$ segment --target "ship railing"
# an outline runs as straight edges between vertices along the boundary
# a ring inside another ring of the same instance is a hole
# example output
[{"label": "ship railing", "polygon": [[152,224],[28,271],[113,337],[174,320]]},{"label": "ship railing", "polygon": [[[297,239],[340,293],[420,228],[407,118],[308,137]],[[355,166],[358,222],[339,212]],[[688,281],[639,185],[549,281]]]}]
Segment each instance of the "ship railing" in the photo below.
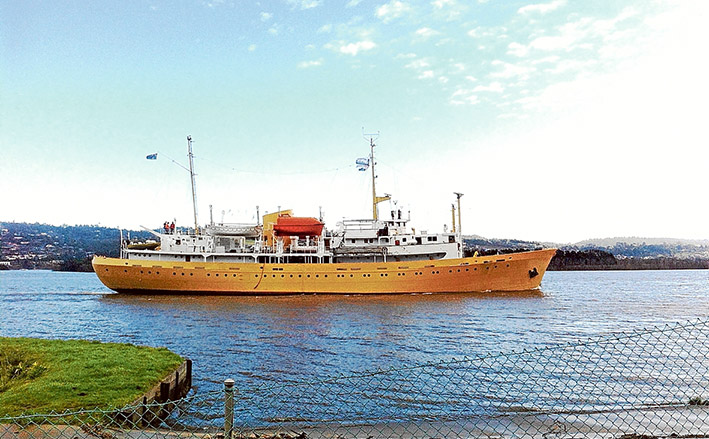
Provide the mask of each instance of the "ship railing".
[{"label": "ship railing", "polygon": [[371,219],[367,219],[353,220],[344,220],[339,223],[345,233],[349,231],[363,231],[378,230],[381,228],[381,224],[377,221]]},{"label": "ship railing", "polygon": [[314,246],[310,245],[311,246],[300,245],[296,246],[292,245],[288,247],[290,253],[316,253],[318,250],[318,246]]}]

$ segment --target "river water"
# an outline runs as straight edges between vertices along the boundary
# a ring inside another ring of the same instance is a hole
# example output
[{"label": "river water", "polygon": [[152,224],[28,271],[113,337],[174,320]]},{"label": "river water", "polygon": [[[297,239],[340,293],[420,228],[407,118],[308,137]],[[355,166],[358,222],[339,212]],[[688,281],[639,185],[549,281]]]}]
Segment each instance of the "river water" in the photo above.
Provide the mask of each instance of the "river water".
[{"label": "river water", "polygon": [[631,331],[704,317],[709,313],[709,270],[667,271],[547,272],[539,291],[521,293],[437,295],[339,296],[312,295],[263,297],[132,296],[117,294],[105,288],[92,273],[66,273],[42,271],[0,271],[0,335],[66,339],[86,339],[164,347],[193,360],[193,381],[198,393],[221,389],[224,378],[235,378],[238,386],[310,380],[352,372],[404,366],[500,352],[510,352],[612,333]]},{"label": "river water", "polygon": [[194,361],[194,384],[207,390],[216,390],[226,378],[250,377],[256,380],[300,380],[381,367],[393,367],[495,352],[507,352],[610,333],[685,321],[709,315],[709,270],[683,271],[547,272],[540,291],[521,293],[442,295],[342,296],[309,295],[269,297],[132,296],[116,294],[105,288],[92,273],[66,273],[42,271],[0,271],[0,335],[68,339],[86,339],[166,347]]}]

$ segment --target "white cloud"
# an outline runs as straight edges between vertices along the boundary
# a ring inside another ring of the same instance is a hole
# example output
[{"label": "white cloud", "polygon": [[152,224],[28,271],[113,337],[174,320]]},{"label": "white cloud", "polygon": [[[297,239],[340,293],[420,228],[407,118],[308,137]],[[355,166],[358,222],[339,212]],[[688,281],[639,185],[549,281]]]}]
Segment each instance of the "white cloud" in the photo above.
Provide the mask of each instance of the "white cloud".
[{"label": "white cloud", "polygon": [[359,52],[363,51],[367,51],[372,49],[376,47],[376,43],[375,43],[370,40],[365,40],[354,43],[341,44],[339,48],[339,52],[345,54],[356,56]]},{"label": "white cloud", "polygon": [[385,24],[395,19],[400,17],[411,10],[411,7],[407,4],[399,0],[392,0],[388,3],[380,6],[376,9],[375,13],[377,17],[381,19]]},{"label": "white cloud", "polygon": [[434,72],[431,70],[425,70],[427,71],[423,71],[418,77],[418,79],[429,79],[434,77]]},{"label": "white cloud", "polygon": [[537,59],[532,61],[532,64],[537,64],[552,63],[557,63],[560,59],[561,58],[557,55],[552,55]]},{"label": "white cloud", "polygon": [[472,29],[467,32],[467,34],[471,37],[475,38],[481,36],[482,27],[478,26],[478,27]]},{"label": "white cloud", "polygon": [[318,29],[317,33],[329,33],[331,32],[333,27],[332,24],[325,24]]},{"label": "white cloud", "polygon": [[277,25],[273,25],[272,27],[268,29],[268,33],[275,36],[276,34],[277,36],[279,32],[278,27]]},{"label": "white cloud", "polygon": [[578,36],[574,36],[567,34],[566,35],[552,36],[542,36],[531,41],[529,47],[540,50],[547,51],[551,51],[565,49],[571,49]]},{"label": "white cloud", "polygon": [[269,20],[273,17],[273,14],[266,12],[261,12],[260,14],[260,18],[262,22],[265,22]]},{"label": "white cloud", "polygon": [[494,60],[491,64],[496,67],[502,68],[489,74],[489,76],[499,78],[511,78],[528,79],[531,73],[535,71],[535,68],[527,65],[509,63],[498,60]]},{"label": "white cloud", "polygon": [[489,86],[478,85],[471,91],[475,93],[480,92],[489,92],[500,93],[504,91],[504,88],[500,82],[493,82],[488,85]]},{"label": "white cloud", "polygon": [[500,39],[507,38],[506,34],[508,31],[507,27],[503,26],[491,27],[486,27],[478,26],[467,31],[467,35],[473,38],[491,38]]},{"label": "white cloud", "polygon": [[354,7],[358,5],[363,1],[361,0],[350,0],[346,5],[347,9],[348,8]]},{"label": "white cloud", "polygon": [[459,88],[452,94],[449,100],[449,104],[458,106],[461,105],[474,105],[479,103],[480,101],[477,95],[473,93],[473,91],[469,89],[463,89]]},{"label": "white cloud", "polygon": [[533,13],[544,14],[553,11],[566,4],[566,0],[555,0],[549,3],[526,5],[528,6],[521,7],[518,11],[518,13],[523,14],[529,14]]},{"label": "white cloud", "polygon": [[252,44],[248,46],[248,50],[249,52],[253,52],[255,51],[257,46],[254,44]]},{"label": "white cloud", "polygon": [[395,59],[412,59],[417,57],[418,56],[414,53],[400,53],[395,56]]},{"label": "white cloud", "polygon": [[314,8],[320,6],[323,0],[287,0],[287,3],[293,7],[302,9],[302,10]]},{"label": "white cloud", "polygon": [[415,69],[425,69],[429,67],[430,67],[430,63],[427,60],[423,59],[416,59],[405,66],[406,68]]},{"label": "white cloud", "polygon": [[528,47],[523,45],[516,42],[513,42],[508,45],[508,54],[519,57],[524,57],[528,54],[529,50]]},{"label": "white cloud", "polygon": [[439,32],[427,27],[423,27],[415,31],[415,34],[418,36],[426,39],[439,34],[441,33]]},{"label": "white cloud", "polygon": [[437,9],[441,9],[447,5],[451,5],[455,4],[453,0],[434,0],[431,4]]},{"label": "white cloud", "polygon": [[322,58],[315,60],[303,61],[299,63],[298,62],[297,68],[301,69],[305,69],[307,68],[321,66],[323,62]]},{"label": "white cloud", "polygon": [[560,74],[564,73],[569,72],[589,71],[599,64],[595,59],[581,60],[565,59],[555,63],[553,67],[543,70],[553,74]]},{"label": "white cloud", "polygon": [[466,70],[466,66],[464,63],[459,62],[452,64],[453,72],[454,73],[459,74],[465,71]]}]

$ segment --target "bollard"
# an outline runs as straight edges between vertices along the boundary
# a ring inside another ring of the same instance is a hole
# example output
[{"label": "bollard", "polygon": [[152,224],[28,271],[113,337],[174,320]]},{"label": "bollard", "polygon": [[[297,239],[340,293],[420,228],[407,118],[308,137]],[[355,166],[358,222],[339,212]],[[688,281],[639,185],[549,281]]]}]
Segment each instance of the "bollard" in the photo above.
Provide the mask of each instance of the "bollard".
[{"label": "bollard", "polygon": [[234,420],[234,389],[233,387],[236,382],[232,379],[227,379],[224,381],[225,401],[225,410],[224,431],[224,435],[225,439],[232,439],[233,426]]}]

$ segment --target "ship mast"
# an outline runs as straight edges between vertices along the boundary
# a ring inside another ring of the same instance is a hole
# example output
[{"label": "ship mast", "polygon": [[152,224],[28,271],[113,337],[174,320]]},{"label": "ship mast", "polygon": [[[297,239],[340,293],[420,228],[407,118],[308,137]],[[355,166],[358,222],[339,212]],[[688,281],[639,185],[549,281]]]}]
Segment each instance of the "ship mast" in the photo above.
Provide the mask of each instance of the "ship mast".
[{"label": "ship mast", "polygon": [[199,229],[198,225],[197,212],[196,193],[195,184],[195,177],[193,160],[192,143],[192,139],[190,135],[187,136],[188,144],[189,170],[191,179],[191,186],[193,203],[194,221],[194,226],[195,234],[199,234]]},{"label": "ship mast", "polygon": [[458,226],[457,230],[458,232],[461,236],[462,237],[461,214],[461,204],[460,199],[463,195],[464,194],[458,192],[454,192],[457,198],[458,212]]},{"label": "ship mast", "polygon": [[375,165],[374,148],[376,145],[374,142],[376,136],[378,136],[378,133],[374,134],[365,134],[365,139],[368,135],[370,144],[370,156],[369,158],[372,176],[372,198],[373,218],[376,222],[378,219],[378,209],[377,207],[378,203],[389,200],[391,198],[389,194],[385,194],[384,196],[376,196],[376,180],[377,176],[375,172]]}]

